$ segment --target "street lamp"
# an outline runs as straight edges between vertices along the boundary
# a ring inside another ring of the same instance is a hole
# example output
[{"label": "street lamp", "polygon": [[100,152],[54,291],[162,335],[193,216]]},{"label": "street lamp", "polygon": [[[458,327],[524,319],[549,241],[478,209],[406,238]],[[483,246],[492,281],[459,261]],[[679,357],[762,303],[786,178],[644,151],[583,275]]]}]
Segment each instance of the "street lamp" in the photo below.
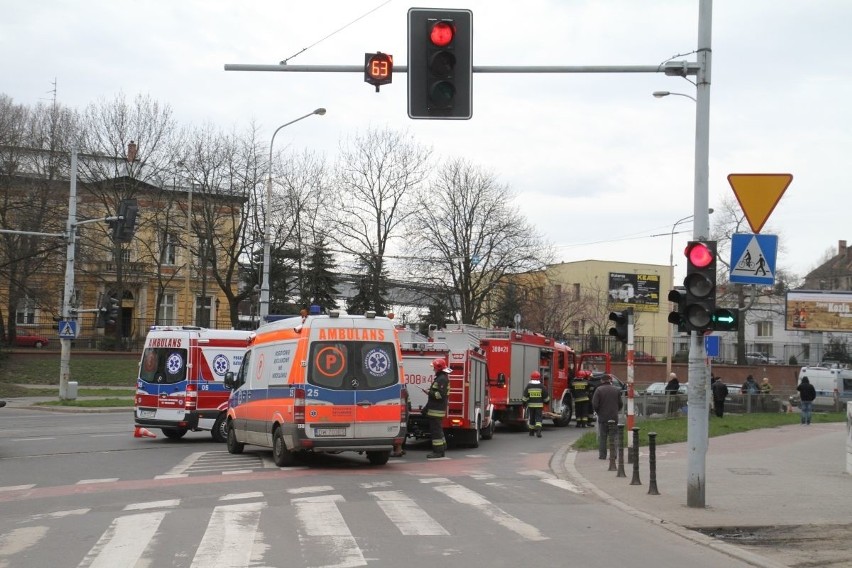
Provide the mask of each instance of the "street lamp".
[{"label": "street lamp", "polygon": [[272,155],[275,137],[279,131],[285,127],[309,117],[313,115],[322,115],[326,114],[326,108],[317,108],[312,112],[279,126],[274,132],[271,139],[269,151],[269,166],[265,201],[264,224],[264,243],[262,275],[262,280],[260,294],[259,317],[261,322],[268,315],[270,286],[269,279],[271,258],[271,218],[270,214],[271,210],[272,192]]},{"label": "street lamp", "polygon": [[[673,237],[677,227],[681,223],[693,219],[695,215],[690,215],[676,221],[672,226],[670,244],[670,273],[671,277],[670,288],[674,288],[674,274],[673,251]],[[667,350],[666,377],[668,378],[672,370],[673,345],[672,330],[672,324],[667,325]],[[711,208],[708,208],[708,214],[711,214],[715,211]]]},{"label": "street lamp", "polygon": [[656,98],[662,98],[670,95],[686,97],[690,99],[694,102],[697,102],[696,98],[690,95],[682,93],[666,91],[656,91],[651,94]]}]

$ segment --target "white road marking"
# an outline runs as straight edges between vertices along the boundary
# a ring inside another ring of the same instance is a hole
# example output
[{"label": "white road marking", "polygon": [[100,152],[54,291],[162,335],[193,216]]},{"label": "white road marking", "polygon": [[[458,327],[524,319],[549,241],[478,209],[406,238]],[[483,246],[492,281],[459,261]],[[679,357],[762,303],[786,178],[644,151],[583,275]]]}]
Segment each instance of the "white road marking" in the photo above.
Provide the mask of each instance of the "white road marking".
[{"label": "white road marking", "polygon": [[387,516],[400,531],[404,535],[441,536],[448,536],[449,534],[437,521],[424,511],[412,500],[399,491],[377,491],[370,494],[378,499],[378,504]]},{"label": "white road marking", "polygon": [[27,438],[13,438],[9,441],[16,442],[23,442],[40,441],[44,441],[55,440],[55,437],[31,437]]},{"label": "white road marking", "polygon": [[550,538],[541,534],[537,528],[524,522],[509,514],[490,502],[481,495],[460,485],[453,484],[435,486],[436,490],[441,492],[459,503],[468,505],[480,511],[487,517],[509,530],[528,540],[535,541],[541,541]]},{"label": "white road marking", "polygon": [[300,531],[300,540],[303,546],[317,544],[319,549],[326,551],[328,556],[337,559],[336,563],[322,566],[322,568],[353,568],[367,565],[365,558],[350,531],[336,503],[345,500],[341,495],[318,495],[292,499],[292,503],[296,506],[296,514],[304,531]]},{"label": "white road marking", "polygon": [[246,493],[240,493],[230,494],[223,496],[218,499],[221,501],[229,500],[252,499],[256,499],[263,498],[263,492],[248,492]]},{"label": "white road marking", "polygon": [[288,489],[287,492],[291,494],[316,493],[330,491],[334,490],[332,486],[329,486],[309,486],[297,488]]},{"label": "white road marking", "polygon": [[49,527],[41,526],[17,528],[8,533],[0,536],[0,568],[9,568],[11,565],[6,558],[22,552],[36,545],[47,533]]},{"label": "white road marking", "polygon": [[165,511],[123,516],[116,518],[78,566],[78,568],[108,568],[135,567],[165,516]]},{"label": "white road marking", "polygon": [[181,462],[174,467],[165,474],[170,475],[183,474],[198,460],[207,452],[196,452],[189,455]]},{"label": "white road marking", "polygon": [[63,511],[58,511],[30,516],[28,521],[31,522],[46,519],[55,519],[73,516],[78,516],[86,514],[92,510],[89,508],[81,508],[83,509],[78,509]]},{"label": "white road marking", "polygon": [[168,479],[186,478],[190,476],[187,474],[164,474],[162,475],[158,475],[154,477],[155,480]]},{"label": "white road marking", "polygon": [[99,479],[86,479],[78,481],[76,485],[88,484],[109,483],[116,482],[120,478],[103,478]]},{"label": "white road marking", "polygon": [[251,566],[253,547],[257,546],[255,539],[262,509],[266,506],[261,502],[217,506],[214,510],[202,539],[191,564],[193,568],[207,568],[211,566],[246,567]]},{"label": "white road marking", "polygon": [[174,499],[170,500],[166,500],[147,502],[129,504],[122,509],[126,511],[143,510],[161,508],[172,508],[177,507],[180,503],[180,499]]},{"label": "white road marking", "polygon": [[7,491],[11,491],[26,490],[35,487],[35,484],[30,484],[26,485],[22,485],[10,486],[0,487],[0,492]]}]

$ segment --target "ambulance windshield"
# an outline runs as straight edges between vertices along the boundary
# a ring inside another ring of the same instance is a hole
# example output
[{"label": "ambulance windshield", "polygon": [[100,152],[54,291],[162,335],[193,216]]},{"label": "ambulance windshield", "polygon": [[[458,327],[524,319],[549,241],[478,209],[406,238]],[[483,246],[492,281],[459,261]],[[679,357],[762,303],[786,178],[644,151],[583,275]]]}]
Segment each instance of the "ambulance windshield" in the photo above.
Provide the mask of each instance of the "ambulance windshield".
[{"label": "ambulance windshield", "polygon": [[310,357],[311,362],[307,382],[320,387],[339,390],[371,390],[387,387],[398,382],[395,344],[388,342],[350,341],[321,341],[312,343]]},{"label": "ambulance windshield", "polygon": [[140,380],[150,383],[163,384],[177,383],[186,379],[186,366],[187,350],[176,348],[146,348],[143,353],[139,376]]}]

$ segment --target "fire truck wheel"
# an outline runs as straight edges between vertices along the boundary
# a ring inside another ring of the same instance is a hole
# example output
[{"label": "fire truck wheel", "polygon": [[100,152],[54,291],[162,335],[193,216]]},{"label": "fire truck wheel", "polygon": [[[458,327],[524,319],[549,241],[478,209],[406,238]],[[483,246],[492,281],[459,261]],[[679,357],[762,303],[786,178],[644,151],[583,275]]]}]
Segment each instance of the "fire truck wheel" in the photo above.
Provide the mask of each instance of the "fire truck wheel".
[{"label": "fire truck wheel", "polygon": [[295,459],[293,452],[287,449],[283,436],[281,428],[279,427],[275,429],[273,436],[273,460],[277,467],[288,467],[294,465]]},{"label": "fire truck wheel", "polygon": [[472,448],[478,448],[480,444],[481,434],[481,429],[480,431],[481,423],[481,419],[479,416],[477,419],[476,427],[469,431],[469,435],[468,446]]},{"label": "fire truck wheel", "polygon": [[226,416],[223,412],[216,420],[211,431],[212,438],[214,442],[221,443],[226,442],[228,433],[227,427]]},{"label": "fire truck wheel", "polygon": [[370,464],[376,466],[385,465],[389,460],[390,455],[390,451],[367,451],[366,454],[368,460]]},{"label": "fire truck wheel", "polygon": [[227,445],[227,449],[230,454],[241,454],[244,449],[244,444],[237,441],[236,434],[232,424],[228,423]]},{"label": "fire truck wheel", "polygon": [[175,428],[162,428],[163,434],[168,438],[172,440],[176,440],[180,439],[187,433],[187,429]]},{"label": "fire truck wheel", "polygon": [[559,418],[554,418],[553,422],[555,426],[560,427],[568,426],[570,422],[572,415],[572,410],[570,402],[566,401],[562,406],[562,410]]},{"label": "fire truck wheel", "polygon": [[489,440],[493,438],[495,426],[494,424],[494,420],[492,420],[487,428],[481,430],[481,439],[485,440]]}]

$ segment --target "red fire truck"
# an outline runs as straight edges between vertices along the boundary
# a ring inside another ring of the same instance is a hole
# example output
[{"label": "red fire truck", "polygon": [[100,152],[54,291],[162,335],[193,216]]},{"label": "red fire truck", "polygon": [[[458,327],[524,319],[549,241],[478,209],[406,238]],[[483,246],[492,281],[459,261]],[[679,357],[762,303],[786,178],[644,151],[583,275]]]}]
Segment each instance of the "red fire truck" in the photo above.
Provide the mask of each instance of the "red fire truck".
[{"label": "red fire truck", "polygon": [[478,347],[478,341],[466,334],[437,332],[428,338],[407,330],[399,330],[406,386],[409,398],[408,437],[416,439],[429,438],[429,424],[421,412],[427,401],[427,393],[434,378],[432,362],[435,358],[445,358],[451,370],[449,377],[449,395],[447,415],[444,421],[444,431],[448,441],[456,444],[478,447],[481,440],[491,438],[494,432],[493,407],[488,398],[488,376],[485,356]]}]

